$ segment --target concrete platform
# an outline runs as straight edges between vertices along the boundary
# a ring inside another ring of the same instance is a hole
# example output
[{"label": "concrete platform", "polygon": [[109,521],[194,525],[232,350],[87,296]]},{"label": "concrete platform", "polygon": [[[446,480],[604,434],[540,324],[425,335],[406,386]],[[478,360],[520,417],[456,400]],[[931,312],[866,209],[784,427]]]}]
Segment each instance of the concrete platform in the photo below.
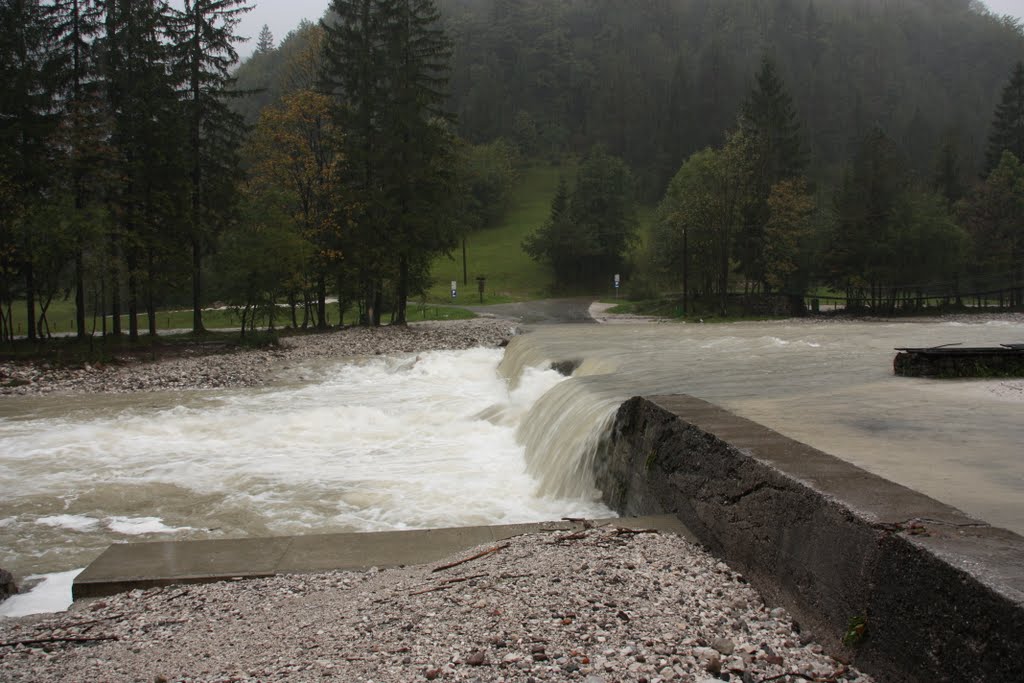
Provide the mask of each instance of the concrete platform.
[{"label": "concrete platform", "polygon": [[852,662],[881,681],[982,683],[1022,679],[1024,656],[1024,537],[968,516],[961,511],[699,399],[683,395],[635,397],[619,407],[606,456],[594,473],[606,504],[625,515],[676,514],[709,550],[740,572],[773,604],[782,604],[832,655]]},{"label": "concrete platform", "polygon": [[[116,544],[109,547],[74,580],[72,594],[74,599],[101,597],[131,590],[169,585],[272,576],[279,574],[320,572],[335,570],[365,570],[371,567],[392,567],[437,562],[454,554],[482,544],[492,543],[520,535],[580,528],[581,523],[563,521],[539,523],[370,533],[346,533],[285,537]],[[595,525],[610,523],[629,528],[654,528],[666,533],[674,533],[693,540],[693,536],[673,514],[620,519],[594,520]]]}]

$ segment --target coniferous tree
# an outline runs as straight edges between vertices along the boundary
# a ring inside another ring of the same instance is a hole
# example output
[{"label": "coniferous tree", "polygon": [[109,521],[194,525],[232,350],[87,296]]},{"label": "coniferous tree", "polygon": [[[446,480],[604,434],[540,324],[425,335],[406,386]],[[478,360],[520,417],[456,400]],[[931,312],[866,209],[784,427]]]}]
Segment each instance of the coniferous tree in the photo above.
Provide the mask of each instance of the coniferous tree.
[{"label": "coniferous tree", "polygon": [[275,44],[274,37],[268,25],[264,24],[261,29],[255,49],[255,54],[267,54],[275,49]]},{"label": "coniferous tree", "polygon": [[[134,340],[139,334],[138,317],[143,299],[143,280],[153,283],[155,263],[154,245],[169,235],[169,229],[156,230],[175,214],[175,199],[183,189],[177,182],[184,170],[179,154],[183,130],[171,66],[168,38],[172,16],[168,14],[166,4],[155,1],[106,0],[104,34],[100,45],[111,127],[110,143],[114,151],[114,178],[107,198],[111,208],[111,230],[108,237],[108,271],[113,335],[120,335],[122,306],[127,305],[130,335]],[[147,308],[152,309],[152,292],[150,286],[145,297]],[[155,317],[150,309],[150,332],[155,334]]]},{"label": "coniferous tree", "polygon": [[558,286],[593,286],[612,277],[622,267],[622,259],[635,242],[637,229],[633,178],[626,164],[599,146],[591,150],[581,163],[573,193],[567,197],[563,179],[552,202],[549,219],[524,241],[523,248],[534,260],[551,264]]},{"label": "coniferous tree", "polygon": [[1001,100],[996,109],[988,141],[985,175],[989,173],[1001,162],[1004,151],[1009,151],[1019,160],[1024,161],[1024,62],[1018,62],[1014,68],[1009,81],[1003,89]]},{"label": "coniferous tree", "polygon": [[746,143],[748,170],[750,174],[750,191],[739,237],[738,255],[743,272],[749,283],[765,283],[765,228],[770,218],[769,197],[773,188],[778,182],[798,176],[804,168],[805,160],[801,145],[800,127],[792,100],[785,88],[772,60],[765,56],[756,79],[756,83],[743,106],[740,121]]},{"label": "coniferous tree", "polygon": [[452,218],[447,211],[454,178],[455,156],[454,138],[448,126],[454,119],[445,110],[448,65],[451,55],[451,44],[440,25],[440,16],[433,0],[383,0],[381,6],[386,44],[386,79],[390,101],[382,113],[390,163],[385,166],[384,186],[389,194],[388,231],[393,253],[397,260],[396,311],[394,324],[406,324],[406,305],[413,283],[417,263],[453,246],[455,236]]},{"label": "coniferous tree", "polygon": [[102,28],[102,8],[96,0],[55,0],[53,4],[53,29],[56,46],[62,61],[63,130],[62,140],[66,156],[64,163],[72,199],[75,252],[74,258],[75,322],[76,334],[80,339],[86,337],[85,268],[85,252],[91,237],[86,209],[91,197],[95,197],[100,186],[98,179],[102,174],[103,164],[100,157],[105,148],[98,62],[95,41]]},{"label": "coniferous tree", "polygon": [[382,71],[385,49],[378,0],[332,0],[330,8],[335,20],[321,23],[324,33],[324,54],[320,89],[335,99],[334,113],[340,130],[344,130],[343,153],[344,161],[338,169],[336,190],[340,205],[352,205],[352,211],[335,211],[335,219],[344,238],[347,270],[357,279],[363,322],[373,325],[380,323],[384,253],[379,227],[383,219],[381,208],[384,204],[379,178],[387,161],[380,115],[385,105],[385,91]]},{"label": "coniferous tree", "polygon": [[0,219],[0,249],[5,277],[3,297],[9,302],[13,298],[14,278],[18,276],[23,280],[28,337],[36,339],[36,253],[39,236],[31,225],[33,212],[39,208],[51,181],[52,138],[57,124],[54,103],[58,62],[54,59],[50,10],[38,0],[6,0],[0,4],[0,185],[6,186],[7,207]]},{"label": "coniferous tree", "polygon": [[235,32],[241,15],[253,9],[247,0],[185,0],[184,9],[174,18],[173,33],[175,67],[182,85],[182,96],[188,128],[187,148],[190,186],[190,210],[186,230],[192,254],[192,288],[193,332],[202,332],[202,258],[212,242],[214,230],[229,218],[234,207],[238,177],[238,152],[245,130],[243,117],[230,108],[227,99],[232,94],[230,69],[239,59],[234,45],[242,40]]},{"label": "coniferous tree", "polygon": [[336,0],[330,5],[338,20],[325,24],[325,56],[321,88],[336,98],[340,128],[346,132],[343,168],[339,171],[339,205],[357,207],[336,216],[350,245],[345,259],[360,279],[367,323],[378,325],[385,278],[391,278],[397,300],[395,323],[404,324],[406,300],[415,284],[424,284],[425,268],[430,256],[453,246],[455,234],[447,212],[455,161],[451,118],[444,110],[447,65],[451,50],[432,0]]},{"label": "coniferous tree", "polygon": [[946,199],[948,209],[952,210],[955,205],[966,194],[966,189],[959,157],[955,144],[952,140],[947,140],[943,145],[936,160],[932,180],[932,188]]}]

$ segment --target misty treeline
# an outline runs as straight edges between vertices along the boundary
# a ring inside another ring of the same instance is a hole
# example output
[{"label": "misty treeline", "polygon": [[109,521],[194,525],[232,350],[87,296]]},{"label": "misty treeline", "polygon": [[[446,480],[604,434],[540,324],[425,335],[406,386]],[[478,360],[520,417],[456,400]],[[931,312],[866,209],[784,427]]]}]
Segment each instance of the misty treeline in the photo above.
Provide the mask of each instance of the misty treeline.
[{"label": "misty treeline", "polygon": [[183,304],[193,309],[193,328],[201,331],[203,305],[221,300],[243,311],[243,324],[327,325],[329,292],[371,325],[390,309],[401,323],[407,298],[429,288],[431,258],[454,249],[467,232],[499,221],[520,161],[581,159],[573,184],[560,187],[550,215],[523,247],[553,266],[560,286],[607,279],[637,243],[635,201],[661,204],[646,250],[632,253],[635,287],[684,289],[689,297],[723,301],[730,290],[801,294],[822,283],[874,305],[895,301],[901,292],[941,284],[952,292],[1020,279],[1020,124],[1022,28],[965,0],[763,0],[649,0],[630,3],[546,0],[335,0],[323,24],[304,23],[278,45],[267,29],[259,34],[255,54],[234,73],[237,18],[250,7],[246,0],[187,0],[177,8],[152,0],[0,0],[0,320],[4,337],[15,334],[13,302],[23,302],[29,337],[48,334],[46,311],[56,299],[74,300],[77,332],[121,334],[121,313],[133,338],[144,318],[154,333],[157,308]]},{"label": "misty treeline", "polygon": [[[549,218],[523,245],[528,253],[552,266],[556,288],[608,286],[613,272],[628,272],[633,295],[672,290],[724,310],[730,292],[791,294],[795,310],[810,291],[850,298],[855,304],[890,310],[907,300],[1018,288],[1021,282],[1018,169],[1001,151],[1021,152],[998,136],[1013,136],[1014,69],[1024,54],[1022,25],[966,0],[926,0],[833,2],[826,0],[668,0],[625,3],[539,0],[440,0],[443,22],[453,40],[450,109],[458,115],[458,133],[471,144],[506,141],[522,158],[554,162],[579,158],[581,178],[558,187]],[[289,85],[284,64],[306,39],[301,28],[239,70],[240,81],[268,89],[239,104],[250,119]],[[637,204],[659,204],[651,236],[638,251]],[[1008,108],[997,122],[996,107]]]}]

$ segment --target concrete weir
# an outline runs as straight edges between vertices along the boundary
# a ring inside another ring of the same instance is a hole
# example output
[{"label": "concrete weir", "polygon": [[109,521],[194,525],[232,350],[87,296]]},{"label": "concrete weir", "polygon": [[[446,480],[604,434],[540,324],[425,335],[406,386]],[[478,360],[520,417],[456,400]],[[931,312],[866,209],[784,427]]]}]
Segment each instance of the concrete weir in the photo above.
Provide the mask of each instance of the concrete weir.
[{"label": "concrete weir", "polygon": [[624,515],[675,514],[699,541],[743,573],[773,602],[783,604],[830,650],[884,681],[1019,681],[1024,669],[1024,537],[980,522],[951,507],[700,400],[678,395],[632,398],[617,413],[609,440],[595,462],[596,478],[606,503]]},{"label": "concrete weir", "polygon": [[[74,580],[72,590],[74,599],[101,597],[131,590],[173,585],[265,577],[281,574],[323,572],[337,570],[363,571],[372,567],[384,568],[436,562],[476,546],[496,542],[519,535],[574,529],[580,524],[570,521],[385,532],[322,534],[280,537],[116,544],[109,547]],[[610,523],[633,529],[652,528],[694,539],[672,514],[624,519],[596,520],[596,524]]]}]

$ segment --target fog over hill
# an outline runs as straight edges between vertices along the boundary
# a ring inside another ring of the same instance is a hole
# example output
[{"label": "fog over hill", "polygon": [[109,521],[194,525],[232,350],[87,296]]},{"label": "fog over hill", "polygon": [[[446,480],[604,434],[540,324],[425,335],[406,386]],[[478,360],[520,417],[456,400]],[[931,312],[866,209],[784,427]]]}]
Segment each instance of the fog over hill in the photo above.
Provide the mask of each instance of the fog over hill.
[{"label": "fog over hill", "polygon": [[[459,117],[459,135],[476,144],[501,137],[514,141],[525,154],[555,157],[579,153],[600,142],[635,168],[649,195],[659,196],[668,178],[693,151],[719,143],[732,125],[763,56],[774,60],[796,106],[813,175],[833,181],[865,133],[876,125],[897,141],[919,174],[930,174],[938,151],[947,141],[955,146],[967,169],[979,168],[994,106],[1013,64],[1024,57],[1022,26],[987,13],[974,0],[910,0],[896,4],[867,0],[848,2],[769,0],[754,5],[738,0],[680,0],[623,4],[544,0],[441,0],[438,4],[455,47],[451,76],[451,108]],[[307,40],[308,25],[284,39],[279,49],[250,60],[238,70],[242,87],[265,87],[267,91],[241,104],[250,120],[286,87],[281,76],[284,64]],[[305,0],[297,10],[317,12],[321,3]],[[994,13],[1011,9],[992,1]],[[255,10],[245,18],[252,23],[259,15]]]}]

